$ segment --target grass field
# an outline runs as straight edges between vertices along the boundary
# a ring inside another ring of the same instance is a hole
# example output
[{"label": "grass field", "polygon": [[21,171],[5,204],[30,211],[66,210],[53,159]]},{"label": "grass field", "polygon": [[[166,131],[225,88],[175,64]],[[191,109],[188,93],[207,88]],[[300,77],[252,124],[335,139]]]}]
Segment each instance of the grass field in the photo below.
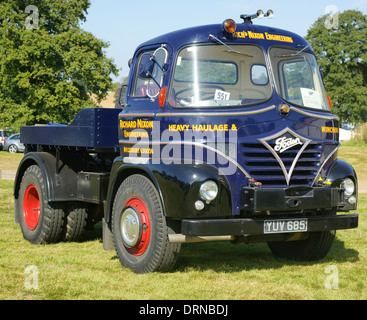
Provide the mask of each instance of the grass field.
[{"label": "grass field", "polygon": [[[170,273],[137,275],[121,266],[114,251],[103,251],[101,226],[97,225],[93,231],[87,233],[80,243],[62,243],[46,246],[33,246],[23,239],[19,226],[14,223],[13,212],[12,181],[0,180],[0,229],[0,300],[43,300],[47,299],[56,300],[62,299],[93,300],[97,299],[108,300],[233,300],[274,300],[363,300],[367,299],[367,200],[367,193],[359,198],[360,225],[358,229],[337,232],[337,238],[331,251],[322,261],[310,263],[297,263],[274,258],[265,244],[241,245],[233,245],[229,243],[193,244],[183,245],[179,259],[175,267]],[[361,153],[354,149],[344,149],[342,153],[346,161],[350,156],[354,158]],[[18,160],[0,152],[0,169],[4,164],[4,156],[9,163],[8,167]],[[326,285],[337,270],[338,282],[332,282],[338,289],[328,289]],[[327,273],[331,266],[333,273]],[[38,278],[38,283],[33,281]]]},{"label": "grass field", "polygon": [[357,173],[359,184],[362,185],[367,186],[367,168],[366,164],[367,158],[367,144],[361,144],[356,146],[352,144],[347,143],[343,144],[338,153],[338,157],[349,162],[353,166]]}]

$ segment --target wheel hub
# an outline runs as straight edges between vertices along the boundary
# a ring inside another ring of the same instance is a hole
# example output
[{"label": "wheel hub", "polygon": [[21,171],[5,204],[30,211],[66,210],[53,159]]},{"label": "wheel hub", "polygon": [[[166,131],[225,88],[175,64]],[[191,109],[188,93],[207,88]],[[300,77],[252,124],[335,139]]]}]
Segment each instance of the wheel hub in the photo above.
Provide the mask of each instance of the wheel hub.
[{"label": "wheel hub", "polygon": [[30,230],[35,230],[39,222],[40,216],[40,200],[37,188],[33,185],[29,185],[26,190],[24,196],[23,205],[24,215],[24,219],[27,226]]},{"label": "wheel hub", "polygon": [[131,199],[126,203],[121,217],[120,226],[121,233],[123,242],[128,252],[133,255],[138,256],[142,255],[147,249],[149,244],[151,228],[150,223],[149,214],[146,206],[142,200],[136,197]]},{"label": "wheel hub", "polygon": [[137,208],[131,207],[127,207],[124,211],[121,220],[121,232],[124,243],[128,248],[132,248],[136,246],[140,242],[142,234],[142,228],[143,230],[141,219],[139,214],[136,209]]}]

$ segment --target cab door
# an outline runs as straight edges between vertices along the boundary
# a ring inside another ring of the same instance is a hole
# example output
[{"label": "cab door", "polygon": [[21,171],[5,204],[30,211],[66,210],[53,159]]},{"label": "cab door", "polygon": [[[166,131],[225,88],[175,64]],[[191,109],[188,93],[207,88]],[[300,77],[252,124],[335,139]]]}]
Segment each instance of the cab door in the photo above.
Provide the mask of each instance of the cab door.
[{"label": "cab door", "polygon": [[131,68],[126,98],[126,103],[119,117],[120,125],[120,144],[123,157],[138,158],[146,158],[153,153],[152,148],[149,142],[151,139],[155,118],[160,109],[158,98],[161,90],[166,80],[167,62],[169,57],[169,53],[165,46],[162,45],[158,46],[150,46],[139,49],[136,53]]}]

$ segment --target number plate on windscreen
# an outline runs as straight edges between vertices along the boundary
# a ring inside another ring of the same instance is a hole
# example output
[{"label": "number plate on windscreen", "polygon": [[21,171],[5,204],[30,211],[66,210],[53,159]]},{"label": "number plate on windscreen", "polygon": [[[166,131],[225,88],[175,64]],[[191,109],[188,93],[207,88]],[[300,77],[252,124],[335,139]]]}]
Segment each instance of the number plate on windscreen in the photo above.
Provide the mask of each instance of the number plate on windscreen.
[{"label": "number plate on windscreen", "polygon": [[283,233],[284,233],[307,232],[308,228],[308,220],[306,219],[287,219],[283,220],[266,220],[264,223],[264,234]]}]

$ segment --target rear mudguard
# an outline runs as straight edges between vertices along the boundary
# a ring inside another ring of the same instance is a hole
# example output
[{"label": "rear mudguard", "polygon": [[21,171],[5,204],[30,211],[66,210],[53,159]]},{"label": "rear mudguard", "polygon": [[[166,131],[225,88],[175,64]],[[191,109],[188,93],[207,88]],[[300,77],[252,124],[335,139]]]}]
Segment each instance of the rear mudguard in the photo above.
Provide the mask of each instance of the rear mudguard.
[{"label": "rear mudguard", "polygon": [[[37,165],[41,170],[43,178],[46,184],[46,200],[50,202],[55,201],[53,202],[77,200],[77,173],[80,168],[75,168],[70,163],[70,161],[65,161],[62,154],[59,160],[54,154],[43,152],[32,152],[25,155],[20,164],[16,175],[14,189],[14,196],[16,200],[18,197],[20,184],[24,173],[30,165]],[[79,161],[73,161],[76,163]]]},{"label": "rear mudguard", "polygon": [[60,159],[58,160],[56,156],[50,153],[40,152],[31,152],[26,154],[20,163],[16,175],[14,189],[14,199],[15,221],[18,222],[18,214],[19,206],[18,202],[20,185],[25,171],[32,165],[36,165],[40,168],[46,188],[45,201],[50,202],[75,201],[77,200],[77,170],[73,169],[67,165]]}]

